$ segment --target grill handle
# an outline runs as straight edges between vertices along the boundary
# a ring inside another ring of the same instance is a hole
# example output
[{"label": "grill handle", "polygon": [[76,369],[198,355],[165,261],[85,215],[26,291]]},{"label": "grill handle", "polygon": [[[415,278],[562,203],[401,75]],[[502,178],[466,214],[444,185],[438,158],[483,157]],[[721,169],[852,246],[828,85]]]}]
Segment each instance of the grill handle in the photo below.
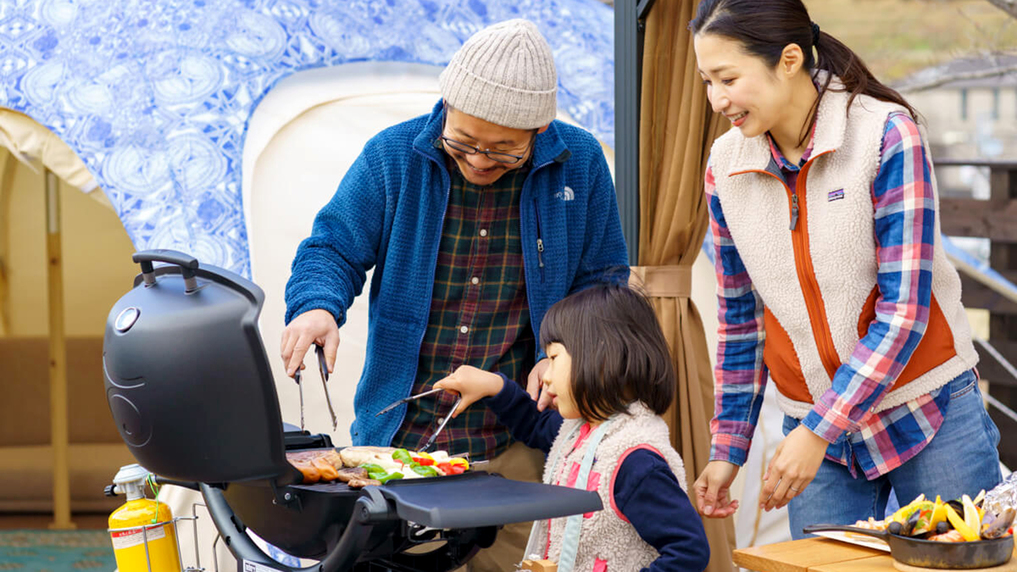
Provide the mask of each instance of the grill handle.
[{"label": "grill handle", "polygon": [[222,489],[200,482],[201,491],[214,524],[237,560],[261,564],[270,569],[282,572],[338,572],[351,570],[364,550],[375,525],[398,518],[394,510],[376,487],[366,487],[358,499],[339,542],[322,562],[303,568],[293,568],[277,562],[262,551],[246,533],[246,527],[235,514],[224,497]]},{"label": "grill handle", "polygon": [[197,290],[197,282],[195,276],[195,271],[199,266],[198,260],[192,256],[179,251],[164,249],[156,249],[136,252],[132,256],[133,262],[140,263],[143,279],[147,286],[153,286],[156,282],[153,262],[163,262],[179,266],[185,283],[185,292],[190,293]]}]

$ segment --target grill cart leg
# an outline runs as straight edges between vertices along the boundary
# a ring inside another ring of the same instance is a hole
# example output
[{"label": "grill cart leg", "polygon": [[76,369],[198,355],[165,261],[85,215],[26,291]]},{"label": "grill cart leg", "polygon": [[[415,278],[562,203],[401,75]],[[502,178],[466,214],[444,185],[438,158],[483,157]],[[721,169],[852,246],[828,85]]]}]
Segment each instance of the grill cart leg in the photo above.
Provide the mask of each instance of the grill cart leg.
[{"label": "grill cart leg", "polygon": [[201,491],[208,507],[212,519],[229,549],[237,559],[239,572],[336,572],[350,570],[360,556],[375,525],[398,518],[378,491],[369,486],[364,493],[359,499],[339,542],[331,552],[318,564],[303,568],[293,568],[276,562],[259,548],[245,532],[246,527],[239,519],[224,498],[222,489],[201,483]]}]

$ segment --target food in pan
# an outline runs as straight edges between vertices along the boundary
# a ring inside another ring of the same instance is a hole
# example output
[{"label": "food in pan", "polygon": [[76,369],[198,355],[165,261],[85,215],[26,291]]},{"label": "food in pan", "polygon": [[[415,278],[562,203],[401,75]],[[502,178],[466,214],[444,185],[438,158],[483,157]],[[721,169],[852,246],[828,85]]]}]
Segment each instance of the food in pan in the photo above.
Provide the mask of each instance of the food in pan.
[{"label": "food in pan", "polygon": [[1006,508],[997,514],[984,508],[985,491],[981,491],[974,499],[964,494],[959,500],[943,501],[938,495],[935,501],[930,501],[921,495],[909,504],[902,507],[892,515],[881,521],[870,518],[866,521],[858,521],[854,526],[871,529],[886,530],[893,534],[922,539],[945,542],[958,542],[984,540],[999,538],[1013,534],[1014,508]]},{"label": "food in pan", "polygon": [[450,457],[444,450],[431,454],[387,447],[358,446],[344,448],[338,451],[331,449],[290,452],[286,454],[288,462],[301,472],[304,485],[322,481],[327,482],[338,480],[354,488],[375,484],[383,484],[391,480],[440,476],[460,474],[469,469],[469,463],[464,457]]}]

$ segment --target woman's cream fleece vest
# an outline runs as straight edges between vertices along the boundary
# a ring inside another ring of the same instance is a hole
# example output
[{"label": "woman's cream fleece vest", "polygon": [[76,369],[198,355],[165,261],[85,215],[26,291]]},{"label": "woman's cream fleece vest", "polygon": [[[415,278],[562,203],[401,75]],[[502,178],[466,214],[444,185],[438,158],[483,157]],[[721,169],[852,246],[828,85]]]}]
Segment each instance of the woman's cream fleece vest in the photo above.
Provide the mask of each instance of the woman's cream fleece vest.
[{"label": "woman's cream fleece vest", "polygon": [[[659,556],[658,552],[641,538],[631,524],[623,518],[614,503],[613,490],[617,471],[627,454],[640,448],[649,449],[661,455],[671,468],[683,490],[687,490],[686,476],[681,458],[671,445],[668,429],[664,420],[640,403],[635,403],[629,406],[629,414],[617,414],[597,450],[588,485],[595,483],[603,504],[603,510],[584,515],[574,571],[589,572],[601,561],[609,572],[637,571],[648,566]],[[552,475],[553,467],[545,466],[544,483],[566,485],[568,475],[581,463],[585,447],[581,446],[571,451],[584,420],[565,420],[548,456],[548,463],[564,455],[564,460],[558,464],[558,474]],[[548,535],[548,520],[536,521],[536,543],[527,549],[527,558],[536,553],[542,559],[546,551],[548,559],[558,562],[566,518],[551,519]]]},{"label": "woman's cream fleece vest", "polygon": [[[880,166],[882,137],[889,115],[905,108],[859,94],[846,114],[849,93],[827,90],[818,109],[811,157],[799,174],[797,187],[800,215],[795,231],[790,230],[791,194],[771,154],[766,135],[747,139],[734,128],[715,142],[710,159],[723,214],[739,254],[766,309],[764,360],[779,391],[778,401],[785,414],[802,419],[830,386],[834,372],[852,353],[875,316],[874,305],[878,297],[872,185]],[[946,257],[940,239],[939,203],[933,176],[936,209],[932,299],[926,333],[894,386],[871,411],[881,411],[904,403],[940,387],[978,362],[961,299],[960,277]]]}]

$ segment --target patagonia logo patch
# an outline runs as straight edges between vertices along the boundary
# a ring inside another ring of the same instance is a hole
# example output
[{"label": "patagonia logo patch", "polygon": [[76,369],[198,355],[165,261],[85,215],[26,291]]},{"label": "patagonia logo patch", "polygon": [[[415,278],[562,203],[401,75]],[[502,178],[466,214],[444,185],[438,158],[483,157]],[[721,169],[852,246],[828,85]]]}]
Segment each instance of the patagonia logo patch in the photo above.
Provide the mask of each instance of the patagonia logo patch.
[{"label": "patagonia logo patch", "polygon": [[828,202],[836,201],[844,198],[844,189],[838,189],[828,193]]}]

